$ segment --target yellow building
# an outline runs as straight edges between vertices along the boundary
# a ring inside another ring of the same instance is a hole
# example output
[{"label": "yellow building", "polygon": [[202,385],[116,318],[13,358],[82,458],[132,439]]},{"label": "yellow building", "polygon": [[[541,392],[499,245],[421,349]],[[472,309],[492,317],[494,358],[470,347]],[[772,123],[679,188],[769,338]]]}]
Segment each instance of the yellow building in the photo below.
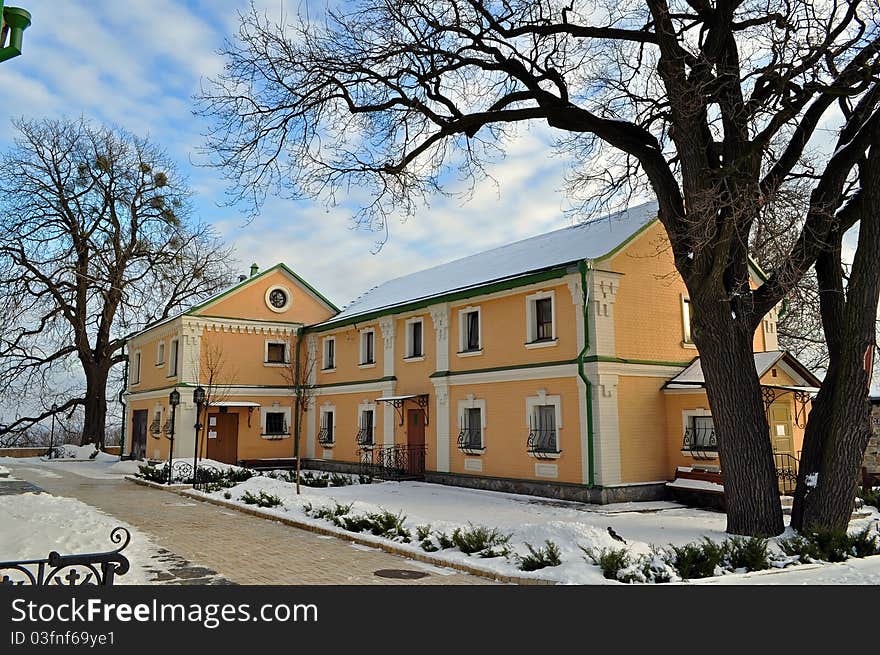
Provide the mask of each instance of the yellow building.
[{"label": "yellow building", "polygon": [[[679,467],[717,467],[717,446],[695,347],[690,338],[689,302],[652,203],[585,225],[558,230],[386,282],[363,295],[340,311],[282,264],[245,279],[230,290],[169,321],[148,328],[131,339],[127,414],[128,450],[160,460],[168,457],[168,392],[184,386],[175,428],[175,456],[191,456],[194,445],[192,388],[202,383],[211,393],[205,455],[228,462],[289,458],[293,456],[291,370],[298,342],[312,392],[302,431],[302,453],[309,467],[352,471],[367,463],[438,482],[598,502],[661,497]],[[755,364],[764,387],[771,439],[780,459],[798,457],[810,395],[819,382],[790,355],[778,351],[775,311],[768,315],[754,336]]]}]

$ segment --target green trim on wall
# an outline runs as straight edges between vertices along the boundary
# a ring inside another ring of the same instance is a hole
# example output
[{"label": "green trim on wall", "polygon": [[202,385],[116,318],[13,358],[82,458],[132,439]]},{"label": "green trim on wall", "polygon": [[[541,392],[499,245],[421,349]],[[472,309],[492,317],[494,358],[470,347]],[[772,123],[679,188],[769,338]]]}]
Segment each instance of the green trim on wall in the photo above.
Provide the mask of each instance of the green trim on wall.
[{"label": "green trim on wall", "polygon": [[318,389],[329,388],[352,385],[364,385],[395,381],[397,380],[397,376],[387,376],[380,378],[367,380],[351,381],[337,382],[325,384],[315,385],[312,388]]},{"label": "green trim on wall", "polygon": [[430,378],[437,378],[461,375],[486,373],[513,370],[540,368],[560,365],[573,364],[577,363],[577,359],[571,359],[569,360],[563,360],[548,362],[531,363],[527,364],[503,366],[480,369],[476,369],[449,371],[437,371],[428,376]]},{"label": "green trim on wall", "polygon": [[612,257],[623,249],[660,219],[656,217],[646,223],[633,233],[630,236],[607,253],[601,256],[592,259],[593,262],[598,262]]},{"label": "green trim on wall", "polygon": [[276,270],[283,270],[324,303],[333,311],[338,313],[341,310],[313,287],[283,263],[279,263],[254,276],[248,277],[220,294],[209,299],[185,311],[184,315],[191,315],[203,308],[211,305],[251,283],[254,282]]},{"label": "green trim on wall", "polygon": [[687,367],[693,360],[686,362],[662,361],[650,360],[630,359],[597,355],[585,357],[584,362],[598,362],[615,363],[664,366],[677,367]]},{"label": "green trim on wall", "polygon": [[539,272],[501,281],[486,284],[461,291],[447,293],[416,301],[395,305],[336,321],[332,319],[324,323],[304,328],[306,332],[324,332],[349,325],[368,322],[383,316],[407,312],[423,308],[440,303],[455,301],[512,289],[530,284],[564,277],[569,271],[569,267],[576,262],[570,262]]}]

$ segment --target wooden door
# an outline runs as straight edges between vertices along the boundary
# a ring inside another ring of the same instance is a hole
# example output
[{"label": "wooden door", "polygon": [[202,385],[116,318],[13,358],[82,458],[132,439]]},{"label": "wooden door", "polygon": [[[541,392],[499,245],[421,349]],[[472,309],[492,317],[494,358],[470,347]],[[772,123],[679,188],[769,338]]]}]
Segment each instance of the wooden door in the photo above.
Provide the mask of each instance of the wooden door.
[{"label": "wooden door", "polygon": [[136,410],[133,412],[132,427],[132,437],[131,458],[139,460],[144,459],[147,439],[147,430],[148,410]]},{"label": "wooden door", "polygon": [[207,442],[206,450],[208,459],[214,460],[234,465],[238,460],[237,446],[238,426],[238,415],[231,413],[213,413],[208,415],[207,425],[205,429],[205,435]]},{"label": "wooden door", "polygon": [[770,432],[772,446],[775,453],[794,455],[794,443],[792,429],[791,413],[789,404],[780,402],[771,404],[770,409]]},{"label": "wooden door", "polygon": [[407,443],[408,447],[407,462],[407,473],[410,475],[423,475],[425,467],[425,415],[423,410],[419,409],[409,409],[407,412]]}]

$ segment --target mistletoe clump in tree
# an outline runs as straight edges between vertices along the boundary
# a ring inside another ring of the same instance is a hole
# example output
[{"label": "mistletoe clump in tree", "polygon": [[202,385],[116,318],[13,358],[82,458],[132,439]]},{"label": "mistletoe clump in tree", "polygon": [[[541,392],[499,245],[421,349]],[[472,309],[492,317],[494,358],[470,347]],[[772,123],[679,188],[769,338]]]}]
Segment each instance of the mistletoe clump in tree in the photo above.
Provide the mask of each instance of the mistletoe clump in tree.
[{"label": "mistletoe clump in tree", "polygon": [[[742,0],[352,0],[331,11],[323,22],[304,17],[283,26],[255,10],[241,17],[239,34],[225,49],[226,69],[203,93],[200,111],[214,122],[207,142],[214,164],[227,170],[240,197],[259,202],[271,186],[283,186],[298,197],[333,197],[353,187],[371,193],[357,219],[384,227],[392,214],[410,213],[431,193],[444,190],[453,174],[479,179],[488,160],[505,147],[519,124],[540,123],[557,131],[559,147],[573,158],[570,192],[585,211],[624,203],[633,191],[655,194],[674,260],[691,298],[693,337],[701,356],[724,471],[730,533],[774,535],[784,530],[773,457],[751,345],[760,322],[818,262],[823,297],[840,299],[839,256],[843,232],[861,222],[857,259],[845,294],[854,293],[841,334],[837,370],[831,356],[830,378],[815,404],[806,439],[825,455],[806,459],[805,473],[820,471],[808,523],[839,529],[854,501],[851,493],[860,444],[867,439],[866,382],[860,361],[873,336],[878,276],[865,262],[877,261],[874,169],[880,156],[880,34],[875,1],[847,0],[837,2]],[[749,282],[749,246],[753,231],[793,186],[807,186],[807,200],[800,208],[790,246],[768,267],[769,278],[753,291]],[[836,136],[820,141],[829,125],[838,128]],[[841,310],[829,301],[822,311]],[[870,316],[870,335],[862,328]]]},{"label": "mistletoe clump in tree", "polygon": [[0,158],[0,318],[0,393],[17,404],[19,417],[4,427],[5,436],[25,431],[54,414],[82,414],[82,443],[104,444],[111,370],[126,359],[123,348],[126,335],[189,305],[225,286],[232,277],[227,265],[230,254],[211,228],[192,219],[187,184],[160,148],[123,130],[90,124],[86,121],[18,120],[16,144]]}]

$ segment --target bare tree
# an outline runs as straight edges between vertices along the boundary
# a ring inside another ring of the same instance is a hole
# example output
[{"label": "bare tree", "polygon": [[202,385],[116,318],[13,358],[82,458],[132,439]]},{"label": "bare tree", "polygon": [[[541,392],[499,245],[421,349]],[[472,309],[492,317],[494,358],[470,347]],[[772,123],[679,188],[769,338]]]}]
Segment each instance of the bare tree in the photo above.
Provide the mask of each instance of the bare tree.
[{"label": "bare tree", "polygon": [[301,439],[302,427],[305,423],[305,415],[313,401],[315,390],[313,382],[313,375],[316,370],[316,355],[310,350],[304,352],[302,347],[303,335],[301,331],[296,336],[294,351],[294,356],[281,372],[288,385],[293,402],[293,424],[294,456],[296,460],[296,493],[300,495],[301,447]]},{"label": "bare tree", "polygon": [[202,344],[199,350],[199,364],[190,368],[197,372],[194,382],[205,390],[205,401],[203,405],[204,417],[198,415],[199,408],[197,408],[196,424],[203,427],[196,435],[197,440],[201,435],[201,441],[196,444],[197,459],[207,458],[207,441],[204,437],[205,429],[205,421],[210,407],[229,399],[231,395],[231,383],[237,378],[238,370],[229,366],[222,345],[207,339],[203,333]]},{"label": "bare tree", "polygon": [[123,361],[125,336],[222,288],[231,277],[227,261],[230,254],[210,227],[192,220],[188,188],[165,154],[150,142],[119,129],[93,125],[86,121],[18,120],[16,144],[0,160],[0,318],[0,395],[17,398],[25,415],[9,423],[6,432],[21,432],[55,414],[82,408],[81,443],[104,444],[107,412],[107,387],[111,369]]},{"label": "bare tree", "polygon": [[[623,0],[353,0],[329,12],[324,22],[301,17],[292,24],[275,24],[253,7],[240,21],[238,37],[224,48],[225,71],[202,92],[200,112],[213,121],[207,145],[213,164],[227,170],[237,197],[259,203],[268,189],[282,187],[295,197],[334,199],[354,187],[369,195],[356,220],[381,228],[395,214],[411,213],[429,194],[445,190],[454,174],[474,182],[485,174],[485,164],[503,149],[519,123],[540,122],[559,132],[559,147],[576,158],[569,182],[573,196],[586,213],[625,203],[633,193],[652,192],[692,304],[693,337],[700,353],[724,471],[729,533],[776,535],[784,529],[767,422],[752,353],[752,337],[763,317],[782,300],[834,241],[834,234],[859,220],[852,206],[861,180],[857,164],[880,139],[877,4],[862,0],[816,3],[811,0]],[[754,291],[749,285],[749,237],[761,213],[801,180],[809,184],[809,199],[790,249],[768,268],[769,279]],[[818,165],[806,159],[836,109],[843,125],[832,144],[816,153]]]}]

